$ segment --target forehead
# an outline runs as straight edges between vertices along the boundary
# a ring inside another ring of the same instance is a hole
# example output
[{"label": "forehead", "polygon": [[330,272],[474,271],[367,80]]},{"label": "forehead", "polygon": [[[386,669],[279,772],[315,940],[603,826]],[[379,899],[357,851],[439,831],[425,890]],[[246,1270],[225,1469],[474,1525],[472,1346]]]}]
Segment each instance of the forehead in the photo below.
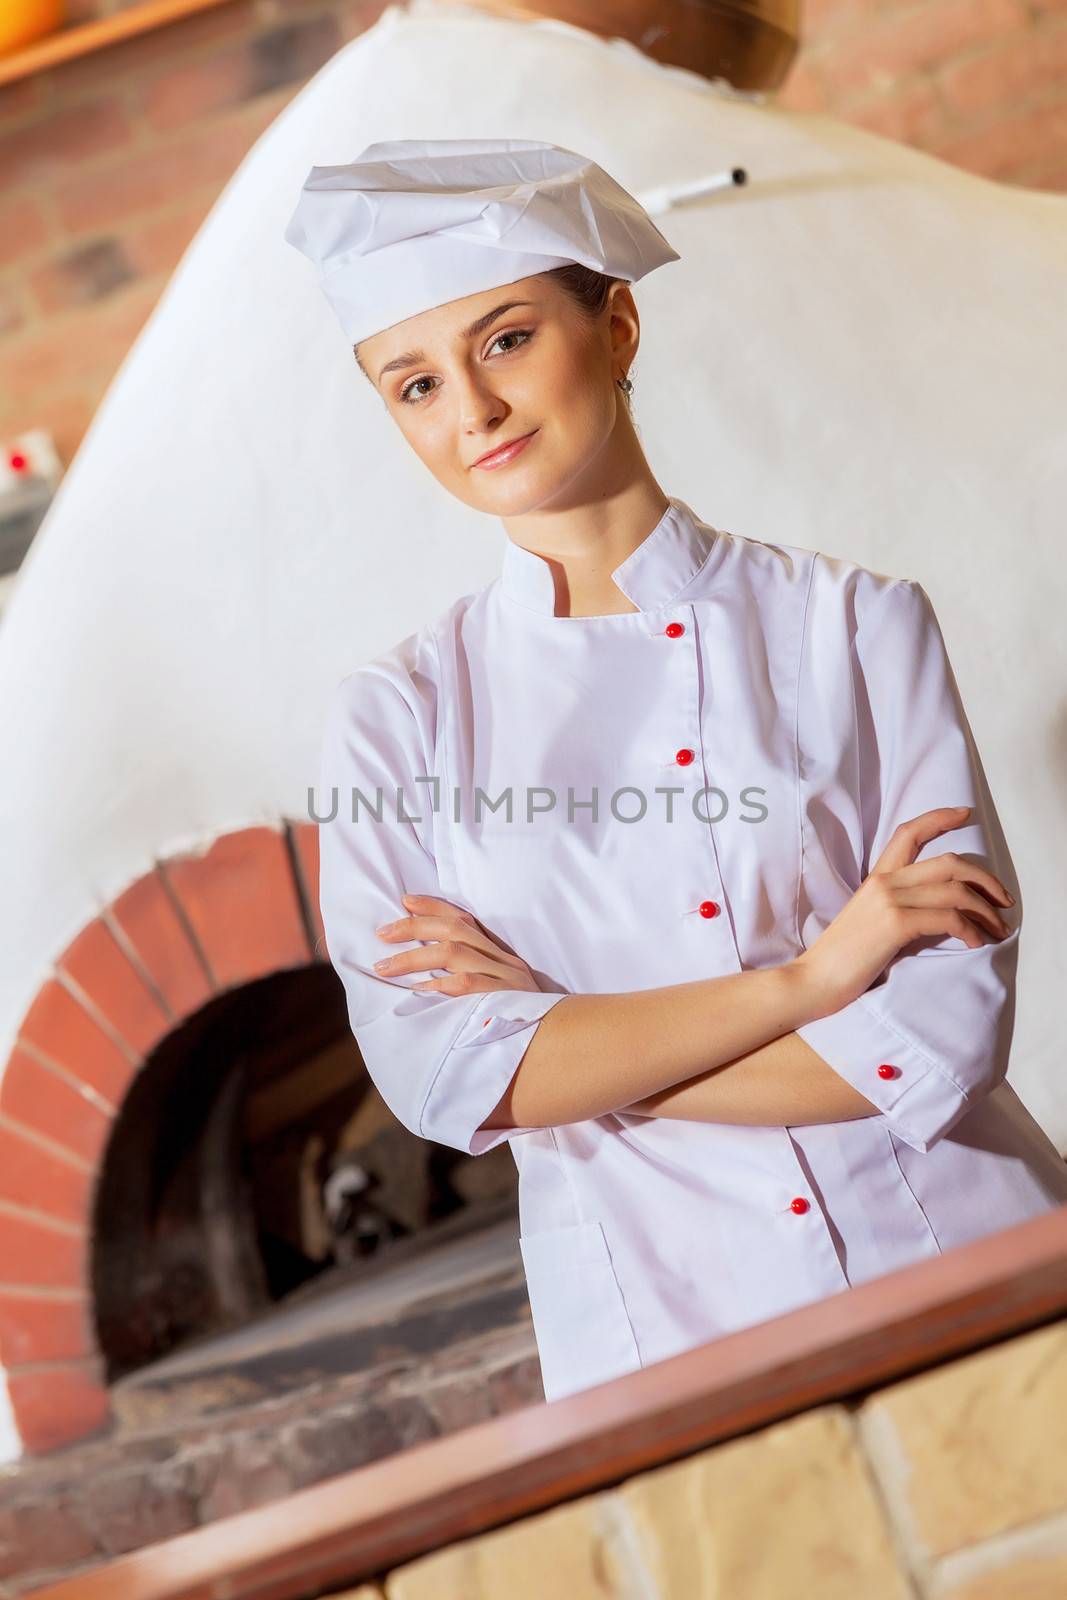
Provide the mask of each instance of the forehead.
[{"label": "forehead", "polygon": [[508,308],[515,307],[526,310],[547,304],[553,291],[541,277],[533,276],[451,301],[406,319],[361,341],[359,348],[360,359],[375,375],[423,360],[430,348],[474,337]]}]

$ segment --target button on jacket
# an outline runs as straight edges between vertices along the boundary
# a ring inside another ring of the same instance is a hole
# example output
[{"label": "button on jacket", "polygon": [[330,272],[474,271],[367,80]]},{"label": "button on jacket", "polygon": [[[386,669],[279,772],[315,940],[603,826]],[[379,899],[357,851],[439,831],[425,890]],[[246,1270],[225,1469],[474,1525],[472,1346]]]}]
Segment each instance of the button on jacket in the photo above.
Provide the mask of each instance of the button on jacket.
[{"label": "button on jacket", "polygon": [[[567,994],[639,990],[787,963],[811,945],[862,883],[899,822],[939,805],[972,805],[968,823],[927,843],[919,859],[953,850],[980,858],[1019,900],[1019,886],[933,610],[922,585],[800,547],[774,545],[712,528],[674,497],[658,525],[612,574],[636,612],[558,618],[549,562],[508,540],[500,576],[341,681],[328,707],[319,786],[320,900],[329,956],[345,986],[350,1022],[373,1082],[411,1133],[477,1155],[508,1140],[519,1171],[519,1238],[547,1400],[568,1394],[1031,1217],[1067,1200],[1067,1165],[1005,1079],[1013,1021],[1020,906],[1005,911],[1011,934],[974,950],[952,935],[914,940],[860,998],[796,1031],[878,1111],[834,1124],[743,1126],[615,1112],[567,1125],[484,1129],[544,1015]],[[543,992],[497,991],[459,998],[411,988],[433,972],[378,976],[372,963],[403,945],[381,941],[376,926],[404,915],[403,892],[438,895],[465,908],[531,967]]]}]

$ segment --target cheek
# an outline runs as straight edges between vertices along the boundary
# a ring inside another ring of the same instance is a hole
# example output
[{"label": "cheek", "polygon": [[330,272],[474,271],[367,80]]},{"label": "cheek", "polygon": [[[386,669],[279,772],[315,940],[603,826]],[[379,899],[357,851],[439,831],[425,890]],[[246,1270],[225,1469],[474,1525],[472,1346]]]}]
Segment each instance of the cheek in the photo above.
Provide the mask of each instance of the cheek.
[{"label": "cheek", "polygon": [[610,407],[604,403],[610,399],[603,371],[592,355],[577,347],[573,347],[546,363],[540,373],[536,393],[531,390],[528,401],[547,419],[555,417],[569,437],[586,436],[597,431],[609,420]]},{"label": "cheek", "polygon": [[[409,418],[401,412],[398,418],[398,426],[408,445],[424,464],[432,468],[439,458],[443,449],[452,436],[444,421],[442,407],[436,407],[434,415],[425,417],[413,415]],[[418,407],[411,407],[413,413],[417,411]]]}]

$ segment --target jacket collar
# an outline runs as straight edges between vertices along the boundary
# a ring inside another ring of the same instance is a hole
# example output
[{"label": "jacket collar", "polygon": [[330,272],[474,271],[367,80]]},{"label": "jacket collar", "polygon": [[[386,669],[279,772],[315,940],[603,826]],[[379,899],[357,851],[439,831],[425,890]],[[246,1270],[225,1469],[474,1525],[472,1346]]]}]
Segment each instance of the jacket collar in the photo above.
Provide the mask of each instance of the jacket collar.
[{"label": "jacket collar", "polygon": [[[670,503],[661,520],[632,553],[612,572],[612,579],[631,602],[644,612],[670,603],[687,586],[707,560],[716,538],[714,530],[699,522],[687,504],[675,497],[669,497]],[[555,589],[551,566],[547,559],[508,538],[501,571],[501,587],[509,598],[532,610],[554,616]]]}]

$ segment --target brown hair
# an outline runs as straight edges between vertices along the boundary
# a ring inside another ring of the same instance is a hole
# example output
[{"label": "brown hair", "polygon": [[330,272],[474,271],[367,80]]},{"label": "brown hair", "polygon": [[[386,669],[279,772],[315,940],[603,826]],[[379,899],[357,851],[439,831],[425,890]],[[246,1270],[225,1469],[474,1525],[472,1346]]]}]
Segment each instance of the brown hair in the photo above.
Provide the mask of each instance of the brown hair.
[{"label": "brown hair", "polygon": [[[555,280],[591,322],[604,311],[611,284],[624,280],[607,276],[580,263],[570,263],[550,270],[541,275]],[[364,375],[371,379],[359,358],[359,344],[352,347],[355,359]],[[630,396],[625,394],[626,401],[630,405]]]}]

